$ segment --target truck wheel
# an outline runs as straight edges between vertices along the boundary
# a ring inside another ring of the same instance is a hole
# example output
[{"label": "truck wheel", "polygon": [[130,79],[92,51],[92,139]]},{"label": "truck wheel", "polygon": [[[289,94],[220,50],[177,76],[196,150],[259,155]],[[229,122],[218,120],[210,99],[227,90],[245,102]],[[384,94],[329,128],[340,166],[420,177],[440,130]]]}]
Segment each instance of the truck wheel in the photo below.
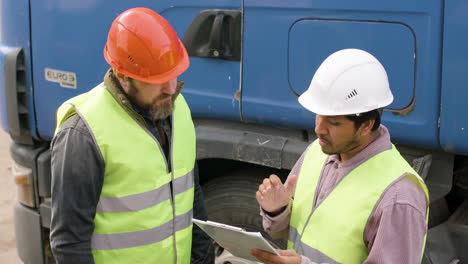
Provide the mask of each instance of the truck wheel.
[{"label": "truck wheel", "polygon": [[[259,206],[255,197],[256,192],[263,179],[269,176],[271,172],[261,168],[250,168],[237,170],[216,178],[208,182],[202,186],[209,220],[243,228],[249,231],[259,232],[277,247],[285,248],[286,243],[286,239],[274,240],[263,230],[262,223],[262,219],[259,213]],[[247,260],[234,257],[215,244],[217,258],[215,263],[227,263],[238,264],[255,263],[245,261]]]}]

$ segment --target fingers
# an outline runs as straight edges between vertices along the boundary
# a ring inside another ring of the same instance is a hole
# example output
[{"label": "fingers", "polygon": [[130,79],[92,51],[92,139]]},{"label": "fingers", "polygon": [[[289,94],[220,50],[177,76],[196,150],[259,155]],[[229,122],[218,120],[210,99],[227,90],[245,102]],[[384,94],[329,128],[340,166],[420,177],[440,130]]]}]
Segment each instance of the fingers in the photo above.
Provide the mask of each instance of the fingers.
[{"label": "fingers", "polygon": [[291,250],[281,250],[277,249],[277,251],[280,255],[280,256],[258,249],[254,249],[252,250],[251,251],[251,255],[255,256],[257,259],[263,263],[268,264],[300,264],[301,262],[301,256],[296,253],[295,251]]},{"label": "fingers", "polygon": [[297,179],[298,179],[297,175],[290,175],[286,181],[285,184],[286,191],[291,194],[294,192],[296,183],[297,183]]},{"label": "fingers", "polygon": [[268,178],[266,178],[264,179],[262,184],[264,189],[263,188],[262,192],[265,192],[271,189],[272,184],[270,179]]},{"label": "fingers", "polygon": [[263,206],[263,201],[265,200],[265,196],[259,191],[257,191],[256,194],[256,198],[258,203],[262,206]]},{"label": "fingers", "polygon": [[260,262],[267,264],[272,264],[281,263],[280,257],[271,253],[258,249],[254,249],[251,251],[251,255],[255,256]]},{"label": "fingers", "polygon": [[[265,178],[262,183],[263,184],[260,184],[258,189],[256,193],[256,198],[258,202],[262,205],[262,202],[266,199],[272,199],[277,196],[276,200],[279,197],[283,197],[283,192],[287,191],[284,187],[281,180],[277,175],[273,174],[272,174],[268,177],[270,178]],[[288,192],[289,196],[291,196],[291,192]],[[283,200],[282,198],[279,201]],[[288,199],[288,197],[285,198]],[[272,206],[267,206],[270,207]]]},{"label": "fingers", "polygon": [[282,183],[280,179],[277,175],[273,174],[272,173],[269,178],[271,186],[275,189],[278,190],[282,187]]},{"label": "fingers", "polygon": [[297,252],[296,254],[293,250],[285,250],[277,249],[276,251],[282,256],[297,256]]},{"label": "fingers", "polygon": [[260,184],[258,190],[259,192],[263,193],[265,190],[266,189],[264,184]]},{"label": "fingers", "polygon": [[302,263],[302,256],[298,255],[294,250],[277,250],[277,251],[282,257],[282,258],[286,259],[285,263],[294,264],[298,264]]},{"label": "fingers", "polygon": [[258,192],[259,190],[262,194],[266,194],[267,192],[273,188],[277,189],[278,190],[281,185],[281,180],[276,175],[272,174],[269,178],[265,178],[262,183],[259,187]]},{"label": "fingers", "polygon": [[261,204],[261,200],[262,202],[265,198],[265,196],[271,188],[271,183],[269,178],[265,178],[262,183],[263,184],[260,184],[258,189],[256,193],[256,197],[257,201]]}]

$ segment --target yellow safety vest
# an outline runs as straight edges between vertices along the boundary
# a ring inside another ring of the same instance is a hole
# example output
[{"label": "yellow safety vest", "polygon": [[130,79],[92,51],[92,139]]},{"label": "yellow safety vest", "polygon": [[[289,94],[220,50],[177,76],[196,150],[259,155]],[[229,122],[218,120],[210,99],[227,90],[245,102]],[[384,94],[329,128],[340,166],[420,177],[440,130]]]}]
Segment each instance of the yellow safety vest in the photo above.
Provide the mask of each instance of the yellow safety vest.
[{"label": "yellow safety vest", "polygon": [[117,102],[104,85],[101,84],[88,92],[71,99],[60,106],[57,112],[57,132],[60,125],[69,117],[77,113],[86,123],[103,158],[105,166],[104,181],[94,220],[95,226],[91,241],[92,252],[96,263],[189,263],[191,251],[193,203],[194,196],[193,173],[196,154],[195,131],[189,109],[182,95],[179,95],[175,102],[175,109],[172,117],[171,172],[160,145],[150,132],[138,122]]},{"label": "yellow safety vest", "polygon": [[316,190],[322,170],[328,156],[322,152],[319,144],[315,140],[307,151],[300,171],[295,193],[291,216],[288,244],[288,249],[293,249],[300,254],[308,257],[314,262],[331,264],[340,263],[361,263],[368,257],[368,250],[364,242],[364,231],[368,220],[374,208],[385,191],[391,184],[403,177],[407,177],[414,182],[424,191],[428,205],[429,199],[427,188],[423,181],[414,170],[404,159],[393,145],[391,149],[380,153],[372,157],[346,175],[323,201],[312,211]]}]

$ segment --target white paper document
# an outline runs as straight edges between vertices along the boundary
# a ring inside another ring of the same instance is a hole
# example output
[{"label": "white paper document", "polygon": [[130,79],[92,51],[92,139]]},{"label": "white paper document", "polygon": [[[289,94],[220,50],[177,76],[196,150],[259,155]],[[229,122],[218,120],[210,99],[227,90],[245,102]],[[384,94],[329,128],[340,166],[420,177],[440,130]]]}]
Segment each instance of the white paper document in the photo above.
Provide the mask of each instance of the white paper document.
[{"label": "white paper document", "polygon": [[274,254],[279,255],[271,244],[262,236],[260,232],[249,232],[244,230],[244,229],[219,223],[210,221],[204,221],[193,218],[193,222],[198,226],[221,246],[235,256],[247,259],[254,261],[258,261],[255,257],[250,254],[250,251],[255,248],[270,252]]}]

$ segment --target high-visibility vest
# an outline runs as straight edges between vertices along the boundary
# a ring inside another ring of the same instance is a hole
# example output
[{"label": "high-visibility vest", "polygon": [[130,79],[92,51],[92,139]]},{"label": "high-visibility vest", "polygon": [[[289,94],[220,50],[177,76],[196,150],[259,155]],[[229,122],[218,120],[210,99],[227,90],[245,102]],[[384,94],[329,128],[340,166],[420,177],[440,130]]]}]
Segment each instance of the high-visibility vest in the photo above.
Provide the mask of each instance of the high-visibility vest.
[{"label": "high-visibility vest", "polygon": [[57,112],[57,132],[60,125],[70,116],[77,113],[85,121],[102,156],[105,165],[103,185],[94,220],[95,228],[91,240],[91,249],[96,263],[189,263],[191,252],[193,202],[194,196],[193,173],[196,154],[195,130],[189,109],[182,95],[178,96],[172,116],[172,140],[170,144],[171,166],[169,167],[158,142],[150,132],[120,105],[107,89],[103,83],[88,92],[71,99],[60,106]]},{"label": "high-visibility vest", "polygon": [[[390,185],[403,177],[407,177],[424,191],[428,205],[429,201],[428,191],[423,181],[414,170],[404,159],[393,145],[391,149],[382,152],[372,157],[354,169],[341,180],[329,194],[316,208],[312,209],[320,176],[328,156],[322,152],[319,143],[316,141],[311,144],[305,155],[296,187],[291,215],[288,244],[288,249],[294,249],[297,253],[309,257],[313,262],[330,264],[341,263],[362,263],[368,256],[368,250],[364,241],[364,231],[368,220],[374,208],[385,191]],[[421,252],[421,256],[424,248],[425,238]]]}]

